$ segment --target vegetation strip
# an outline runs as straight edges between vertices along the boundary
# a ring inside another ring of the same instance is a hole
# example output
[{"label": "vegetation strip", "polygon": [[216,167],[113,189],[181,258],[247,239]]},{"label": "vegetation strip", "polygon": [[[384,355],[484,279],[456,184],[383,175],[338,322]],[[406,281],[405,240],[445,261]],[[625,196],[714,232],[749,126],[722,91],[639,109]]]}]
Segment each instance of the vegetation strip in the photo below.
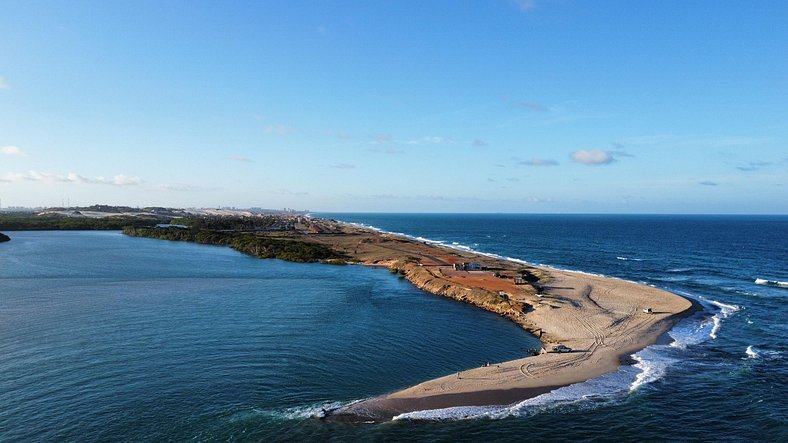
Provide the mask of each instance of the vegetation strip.
[{"label": "vegetation strip", "polygon": [[296,262],[312,262],[332,260],[342,260],[347,258],[326,246],[318,243],[263,237],[247,233],[230,233],[196,229],[187,229],[174,227],[135,228],[129,227],[123,229],[123,233],[130,236],[169,240],[183,241],[214,245],[225,245],[244,253],[261,258],[273,258]]}]

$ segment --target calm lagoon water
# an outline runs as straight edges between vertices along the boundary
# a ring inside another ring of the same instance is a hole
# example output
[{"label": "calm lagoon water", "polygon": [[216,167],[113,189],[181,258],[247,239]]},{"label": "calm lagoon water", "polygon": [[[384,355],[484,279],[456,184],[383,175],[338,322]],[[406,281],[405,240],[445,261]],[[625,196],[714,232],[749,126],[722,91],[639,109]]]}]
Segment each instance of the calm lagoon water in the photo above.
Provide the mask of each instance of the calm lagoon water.
[{"label": "calm lagoon water", "polygon": [[731,217],[327,214],[334,218],[499,255],[652,284],[700,300],[706,311],[679,324],[672,332],[674,344],[653,346],[636,354],[637,365],[509,407],[465,408],[410,414],[390,423],[371,425],[325,423],[308,418],[322,407],[342,405],[472,366],[515,358],[537,343],[532,337],[496,315],[421,292],[383,269],[291,263],[253,259],[226,248],[127,237],[115,232],[11,232],[12,242],[0,244],[0,441],[208,441],[403,441],[621,440],[788,441],[788,366],[785,361],[788,290],[766,282],[788,281],[788,217]]},{"label": "calm lagoon water", "polygon": [[227,248],[128,237],[116,232],[11,232],[13,240],[0,248],[0,441],[51,440],[258,440],[264,437],[320,437],[329,427],[305,418],[317,408],[377,395],[455,370],[518,357],[538,342],[508,321],[474,308],[424,293],[384,269],[292,263],[251,258]]}]

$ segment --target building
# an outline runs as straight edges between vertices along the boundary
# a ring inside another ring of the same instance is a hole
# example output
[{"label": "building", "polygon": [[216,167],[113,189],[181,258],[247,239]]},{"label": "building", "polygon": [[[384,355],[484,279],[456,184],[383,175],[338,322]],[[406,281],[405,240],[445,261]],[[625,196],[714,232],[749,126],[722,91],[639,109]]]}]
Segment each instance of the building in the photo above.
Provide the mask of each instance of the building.
[{"label": "building", "polygon": [[476,262],[464,262],[462,263],[456,263],[453,265],[455,270],[460,271],[464,270],[465,271],[479,271],[483,270],[483,264]]}]

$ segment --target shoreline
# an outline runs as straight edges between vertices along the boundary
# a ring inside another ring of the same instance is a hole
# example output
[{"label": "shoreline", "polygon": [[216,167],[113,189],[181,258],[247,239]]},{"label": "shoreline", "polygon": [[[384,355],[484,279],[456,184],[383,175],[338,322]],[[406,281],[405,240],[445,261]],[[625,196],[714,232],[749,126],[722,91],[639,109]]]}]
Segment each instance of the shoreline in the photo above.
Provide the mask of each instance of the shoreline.
[{"label": "shoreline", "polygon": [[[403,413],[460,406],[508,405],[615,371],[624,362],[631,362],[631,355],[655,343],[679,321],[697,310],[697,303],[680,295],[622,279],[529,264],[522,261],[450,246],[418,237],[396,234],[335,220],[295,217],[287,220],[292,229],[271,232],[235,233],[246,242],[250,242],[256,248],[239,248],[244,252],[263,258],[270,257],[270,248],[285,241],[314,247],[348,263],[388,268],[424,291],[470,304],[509,319],[538,339],[542,345],[541,353],[489,366],[471,368],[327,412],[326,419],[347,422],[388,421]],[[136,231],[126,234],[213,243],[218,231],[165,228],[141,233]],[[338,262],[334,259],[310,261]]]},{"label": "shoreline", "polygon": [[[624,362],[631,362],[631,355],[662,340],[677,322],[700,309],[699,304],[693,300],[656,288],[617,278],[528,264],[495,255],[457,248],[435,242],[342,222],[335,222],[354,230],[361,230],[411,243],[424,245],[435,255],[453,255],[511,267],[526,267],[543,274],[533,287],[537,292],[513,300],[523,302],[523,311],[494,309],[481,300],[458,296],[457,292],[485,289],[492,293],[500,287],[494,280],[477,278],[470,287],[457,281],[438,265],[441,281],[435,284],[439,276],[434,273],[425,274],[426,265],[391,261],[360,261],[363,266],[383,266],[404,270],[404,277],[417,287],[428,292],[470,303],[508,318],[540,340],[545,350],[556,344],[569,344],[574,351],[560,354],[551,352],[501,363],[492,367],[473,368],[453,374],[426,381],[402,390],[365,400],[331,412],[328,418],[337,421],[387,421],[402,413],[462,406],[510,405],[573,384],[583,382],[614,371]],[[543,315],[541,319],[534,316],[546,299],[569,302],[569,306],[550,305],[549,312],[570,307],[582,314],[578,316]],[[561,330],[552,327],[555,320],[562,320],[570,326]],[[599,319],[593,320],[594,316],[608,317],[609,325]],[[652,308],[652,314],[638,312],[647,307]],[[627,302],[628,294],[634,294],[635,300]],[[624,323],[638,323],[626,329]],[[486,271],[461,271],[470,273]]]}]

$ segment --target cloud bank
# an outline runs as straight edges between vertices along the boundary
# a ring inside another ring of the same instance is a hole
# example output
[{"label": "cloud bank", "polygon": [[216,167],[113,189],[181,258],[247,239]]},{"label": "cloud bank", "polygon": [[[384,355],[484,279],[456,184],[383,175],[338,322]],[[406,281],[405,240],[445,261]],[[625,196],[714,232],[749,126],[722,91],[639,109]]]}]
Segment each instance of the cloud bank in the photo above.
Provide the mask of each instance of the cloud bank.
[{"label": "cloud bank", "polygon": [[26,173],[13,173],[7,174],[0,179],[3,182],[11,182],[28,181],[44,183],[71,183],[92,184],[109,185],[122,187],[123,186],[134,186],[142,184],[143,180],[136,176],[129,176],[120,174],[110,178],[99,176],[92,178],[87,177],[74,173],[69,173],[65,175],[58,174],[40,171],[30,171]]}]

